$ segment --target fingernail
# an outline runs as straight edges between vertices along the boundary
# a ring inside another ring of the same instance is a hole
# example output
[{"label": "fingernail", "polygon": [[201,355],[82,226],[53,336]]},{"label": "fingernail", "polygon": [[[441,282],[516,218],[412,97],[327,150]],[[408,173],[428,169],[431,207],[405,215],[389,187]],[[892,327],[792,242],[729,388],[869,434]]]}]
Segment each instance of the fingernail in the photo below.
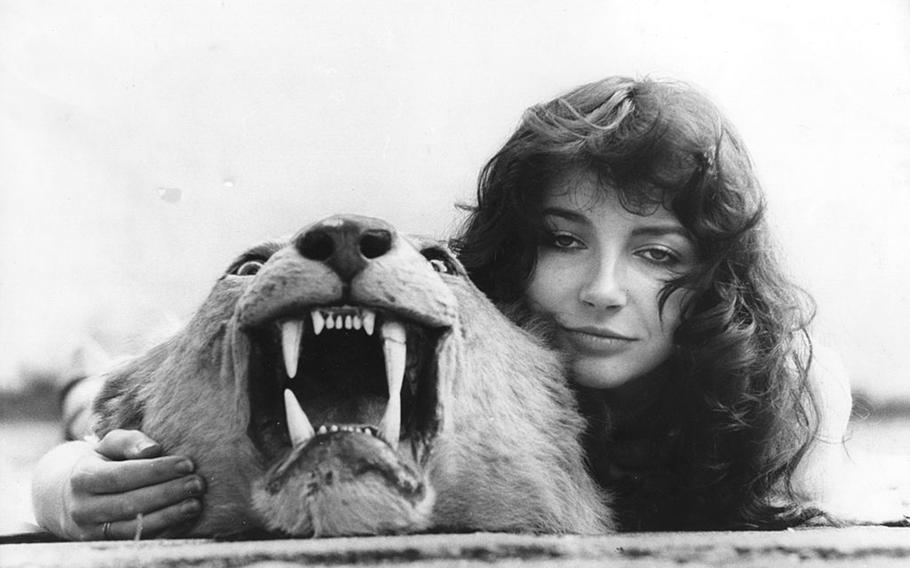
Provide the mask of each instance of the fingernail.
[{"label": "fingernail", "polygon": [[202,492],[202,481],[198,478],[194,477],[185,483],[185,491],[190,495],[194,495],[198,494]]},{"label": "fingernail", "polygon": [[139,442],[134,448],[135,453],[138,455],[142,455],[150,451],[158,449],[159,447],[158,443],[147,441]]},{"label": "fingernail", "polygon": [[175,466],[176,470],[181,473],[191,473],[194,469],[193,463],[189,460],[180,460]]},{"label": "fingernail", "polygon": [[181,510],[184,515],[188,516],[192,516],[196,515],[200,512],[201,508],[201,503],[196,499],[187,499],[181,506]]}]

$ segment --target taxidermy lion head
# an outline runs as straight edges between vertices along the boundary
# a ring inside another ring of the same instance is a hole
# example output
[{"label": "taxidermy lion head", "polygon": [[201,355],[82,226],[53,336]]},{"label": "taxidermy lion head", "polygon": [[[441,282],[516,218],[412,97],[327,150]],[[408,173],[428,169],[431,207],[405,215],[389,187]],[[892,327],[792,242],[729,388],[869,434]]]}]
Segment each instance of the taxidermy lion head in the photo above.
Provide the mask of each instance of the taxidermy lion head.
[{"label": "taxidermy lion head", "polygon": [[414,532],[428,530],[476,530],[599,534],[612,526],[604,499],[587,474],[579,441],[583,425],[557,355],[509,321],[472,285],[450,251],[438,241],[404,236],[383,220],[356,216],[335,216],[306,227],[287,241],[266,243],[247,250],[232,263],[182,333],[110,375],[94,407],[98,435],[116,428],[139,428],[161,443],[168,452],[191,456],[208,484],[203,513],[192,535],[226,535],[261,529],[297,537]]}]

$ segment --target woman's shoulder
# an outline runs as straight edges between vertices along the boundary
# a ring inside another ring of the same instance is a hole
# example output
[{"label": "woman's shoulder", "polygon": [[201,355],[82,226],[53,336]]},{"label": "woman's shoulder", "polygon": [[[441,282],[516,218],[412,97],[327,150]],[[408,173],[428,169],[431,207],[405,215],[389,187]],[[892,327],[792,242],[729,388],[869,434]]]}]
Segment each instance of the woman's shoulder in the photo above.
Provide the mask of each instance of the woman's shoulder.
[{"label": "woman's shoulder", "polygon": [[812,362],[808,371],[808,386],[817,427],[814,435],[791,480],[792,487],[805,504],[819,509],[841,522],[854,523],[880,523],[900,521],[906,511],[898,499],[870,469],[856,462],[847,451],[846,444],[848,426],[852,410],[852,398],[848,373],[838,353],[829,347],[815,344],[812,351]]},{"label": "woman's shoulder", "polygon": [[807,376],[807,386],[811,399],[811,405],[816,422],[815,437],[818,441],[839,444],[843,442],[852,410],[852,396],[849,376],[843,361],[837,351],[823,344],[815,343],[812,348],[812,357]]}]

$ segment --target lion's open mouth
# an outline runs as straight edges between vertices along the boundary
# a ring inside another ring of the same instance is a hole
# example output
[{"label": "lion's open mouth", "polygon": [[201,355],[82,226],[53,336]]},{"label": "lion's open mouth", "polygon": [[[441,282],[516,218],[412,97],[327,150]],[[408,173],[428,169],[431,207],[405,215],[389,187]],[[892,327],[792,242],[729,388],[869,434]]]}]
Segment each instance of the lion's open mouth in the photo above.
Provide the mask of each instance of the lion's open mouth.
[{"label": "lion's open mouth", "polygon": [[429,328],[385,309],[346,304],[339,306],[311,306],[250,329],[251,349],[249,388],[252,416],[249,435],[269,463],[281,457],[292,447],[306,443],[323,433],[344,430],[374,435],[397,448],[400,439],[410,439],[414,453],[423,449],[433,437],[437,425],[435,352],[442,330]]}]

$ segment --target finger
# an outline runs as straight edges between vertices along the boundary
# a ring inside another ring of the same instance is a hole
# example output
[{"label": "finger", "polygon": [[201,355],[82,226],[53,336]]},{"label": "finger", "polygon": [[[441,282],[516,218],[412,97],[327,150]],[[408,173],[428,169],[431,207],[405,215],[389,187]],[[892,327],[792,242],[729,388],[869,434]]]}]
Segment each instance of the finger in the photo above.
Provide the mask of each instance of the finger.
[{"label": "finger", "polygon": [[202,510],[202,503],[197,499],[189,499],[153,512],[125,520],[111,521],[106,536],[104,532],[104,523],[95,525],[94,537],[100,540],[121,540],[139,538],[144,539],[165,536],[178,536],[187,532]]},{"label": "finger", "polygon": [[101,440],[96,448],[97,452],[112,460],[119,460],[156,457],[161,455],[162,449],[159,444],[140,431],[136,430],[122,430],[118,429],[110,432]]},{"label": "finger", "polygon": [[124,493],[99,495],[79,500],[72,505],[70,513],[73,520],[80,525],[89,525],[102,523],[106,521],[119,521],[132,519],[138,514],[147,514],[181,502],[187,499],[201,496],[205,490],[204,480],[196,474],[153,486],[145,487]]},{"label": "finger", "polygon": [[158,458],[123,461],[105,461],[101,459],[85,459],[79,462],[74,469],[71,479],[73,490],[78,493],[101,494],[121,493],[159,484],[187,475],[194,470],[194,465],[188,458],[177,456],[167,456]]}]

